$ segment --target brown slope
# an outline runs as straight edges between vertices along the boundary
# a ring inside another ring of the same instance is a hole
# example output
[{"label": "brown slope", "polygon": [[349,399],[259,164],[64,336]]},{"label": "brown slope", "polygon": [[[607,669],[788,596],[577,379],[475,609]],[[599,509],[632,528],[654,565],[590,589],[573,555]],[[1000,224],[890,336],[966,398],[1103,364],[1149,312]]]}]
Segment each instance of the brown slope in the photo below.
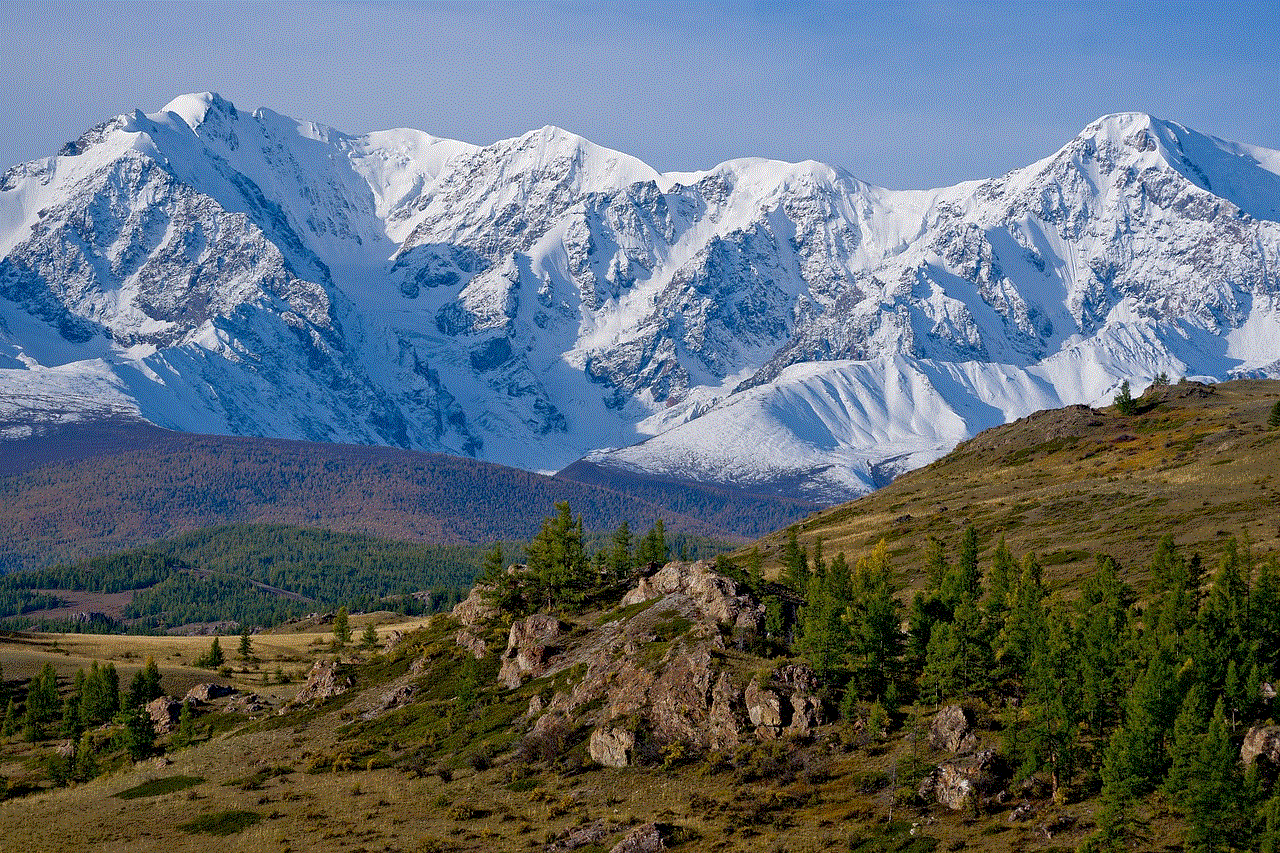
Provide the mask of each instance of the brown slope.
[{"label": "brown slope", "polygon": [[[954,549],[965,526],[973,523],[988,549],[1004,535],[1015,554],[1035,553],[1045,565],[1049,580],[1068,585],[1090,569],[1098,553],[1117,557],[1133,581],[1142,584],[1152,548],[1166,533],[1187,549],[1215,558],[1229,536],[1247,537],[1256,556],[1280,552],[1280,429],[1267,429],[1270,408],[1280,396],[1280,380],[1242,380],[1208,386],[1190,383],[1155,389],[1141,399],[1136,416],[1122,416],[1112,407],[1095,410],[1083,405],[1045,411],[984,432],[931,465],[906,474],[869,496],[822,512],[799,525],[800,541],[811,544],[821,537],[827,555],[842,551],[851,556],[867,553],[881,537],[888,538],[896,563],[909,583],[919,580],[926,537],[937,536]],[[760,541],[765,553],[778,562],[787,533],[783,530]]]},{"label": "brown slope", "polygon": [[476,544],[531,536],[557,501],[569,501],[589,530],[610,530],[624,520],[645,528],[661,516],[670,530],[740,540],[732,529],[597,485],[577,483],[468,459],[391,448],[327,444],[245,437],[201,436],[166,431],[147,424],[115,421],[65,425],[39,436],[0,443],[0,569],[28,566],[110,552],[191,530],[224,523],[282,523],[372,534],[410,541]]}]

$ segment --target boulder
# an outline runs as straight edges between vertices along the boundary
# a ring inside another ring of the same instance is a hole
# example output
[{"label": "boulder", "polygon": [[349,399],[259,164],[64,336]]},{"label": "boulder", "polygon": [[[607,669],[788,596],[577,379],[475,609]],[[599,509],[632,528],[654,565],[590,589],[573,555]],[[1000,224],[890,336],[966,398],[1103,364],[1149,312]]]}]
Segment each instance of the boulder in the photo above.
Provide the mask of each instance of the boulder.
[{"label": "boulder", "polygon": [[455,605],[452,611],[452,615],[463,627],[471,627],[499,615],[500,611],[485,595],[489,587],[483,584],[477,584],[471,590],[467,598]]},{"label": "boulder", "polygon": [[183,703],[171,697],[163,696],[150,701],[145,707],[152,721],[155,731],[160,734],[167,733],[171,731],[177,726],[180,716]]},{"label": "boulder", "polygon": [[227,712],[251,714],[256,714],[269,709],[270,703],[253,692],[238,696],[229,701],[226,707]]},{"label": "boulder", "polygon": [[1267,761],[1272,767],[1280,767],[1280,726],[1252,726],[1246,734],[1241,748],[1240,755],[1242,761],[1247,767],[1260,759]]},{"label": "boulder", "polygon": [[309,671],[304,686],[294,698],[291,704],[298,705],[321,702],[345,692],[352,686],[352,679],[340,673],[337,661],[321,659],[315,662]]},{"label": "boulder", "polygon": [[655,853],[667,849],[658,826],[654,823],[646,823],[636,828],[611,849],[609,853]]},{"label": "boulder", "polygon": [[823,720],[820,701],[817,695],[818,679],[810,667],[802,664],[790,664],[779,669],[775,677],[785,689],[790,706],[790,720],[786,728],[789,733],[804,736],[809,734],[814,727],[822,724]]},{"label": "boulder", "polygon": [[545,672],[547,662],[558,649],[558,642],[561,637],[561,628],[558,618],[545,614],[534,614],[512,624],[507,645],[498,678],[500,682],[510,689],[515,689],[526,676],[537,677]]},{"label": "boulder", "polygon": [[971,713],[959,705],[951,705],[943,708],[935,715],[930,727],[929,742],[932,747],[957,753],[971,750],[976,744],[976,737],[974,733]]},{"label": "boulder", "polygon": [[756,735],[762,738],[776,738],[782,727],[781,700],[773,691],[760,686],[757,680],[753,679],[744,692],[744,700],[750,722],[756,727]]},{"label": "boulder", "polygon": [[610,727],[595,729],[589,739],[588,749],[591,759],[600,765],[617,768],[624,767],[630,764],[635,744],[635,736],[632,732],[619,728]]},{"label": "boulder", "polygon": [[922,781],[917,794],[926,801],[933,800],[953,810],[961,810],[992,790],[996,783],[994,750],[987,749],[940,764]]},{"label": "boulder", "polygon": [[397,630],[393,630],[386,635],[383,643],[382,654],[388,654],[393,650],[403,637],[402,631]]},{"label": "boulder", "polygon": [[231,695],[234,691],[228,686],[215,683],[203,683],[194,686],[187,691],[183,701],[192,701],[206,703],[216,699]]}]

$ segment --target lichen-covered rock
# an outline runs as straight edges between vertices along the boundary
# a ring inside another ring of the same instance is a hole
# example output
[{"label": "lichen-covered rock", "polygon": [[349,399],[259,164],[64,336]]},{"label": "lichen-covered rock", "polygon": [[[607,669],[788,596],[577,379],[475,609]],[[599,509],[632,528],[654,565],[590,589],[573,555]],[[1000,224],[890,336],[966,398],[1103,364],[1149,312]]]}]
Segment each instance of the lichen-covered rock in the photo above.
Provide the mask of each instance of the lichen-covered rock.
[{"label": "lichen-covered rock", "polygon": [[498,679],[509,689],[517,688],[525,676],[536,677],[542,674],[550,657],[557,651],[561,633],[560,621],[552,616],[544,614],[534,614],[512,624]]},{"label": "lichen-covered rock", "polygon": [[673,594],[682,594],[688,597],[703,617],[719,622],[742,627],[757,627],[763,616],[763,611],[748,595],[740,594],[734,581],[712,570],[712,564],[706,561],[690,563],[675,561],[667,564],[651,576],[641,579],[636,586],[623,597],[622,605],[626,606]]},{"label": "lichen-covered rock", "polygon": [[935,715],[930,727],[929,742],[932,747],[953,752],[965,752],[976,746],[976,737],[974,733],[971,713],[959,705],[951,705],[943,708]]},{"label": "lichen-covered rock", "polygon": [[588,751],[593,761],[604,766],[617,768],[624,767],[631,763],[635,742],[635,734],[623,728],[608,727],[595,729],[590,737]]},{"label": "lichen-covered rock", "polygon": [[219,698],[231,695],[234,691],[231,687],[222,684],[212,683],[203,683],[194,686],[187,691],[183,701],[193,701],[207,703]]},{"label": "lichen-covered rock", "polygon": [[662,742],[686,742],[702,748],[725,749],[736,747],[738,743],[737,726],[727,727],[713,721],[713,712],[721,718],[732,709],[724,707],[723,696],[720,707],[716,706],[716,687],[720,687],[723,694],[725,682],[720,681],[712,667],[710,655],[706,648],[694,651],[670,654],[649,692],[649,709],[646,715],[658,740]]},{"label": "lichen-covered rock", "polygon": [[352,685],[351,678],[340,673],[337,661],[321,659],[315,662],[309,671],[305,684],[292,701],[293,706],[320,702],[346,692]]},{"label": "lichen-covered rock", "polygon": [[483,584],[477,584],[471,589],[467,598],[455,605],[451,613],[458,622],[465,627],[472,627],[484,621],[498,616],[500,611],[485,595],[489,587]]},{"label": "lichen-covered rock", "polygon": [[755,726],[757,736],[766,739],[776,737],[781,730],[782,722],[781,700],[773,691],[760,686],[757,680],[753,679],[744,692],[744,698],[750,722]]},{"label": "lichen-covered rock", "polygon": [[655,853],[667,849],[659,827],[654,823],[646,823],[636,828],[611,849],[609,853]]},{"label": "lichen-covered rock", "polygon": [[1246,734],[1241,749],[1240,756],[1243,763],[1247,766],[1260,759],[1267,761],[1274,767],[1280,767],[1280,726],[1252,726]]},{"label": "lichen-covered rock", "polygon": [[787,732],[802,736],[808,735],[814,727],[822,724],[823,720],[820,700],[817,695],[818,687],[818,679],[811,668],[802,664],[790,664],[780,668],[774,677],[786,689],[790,706],[790,719],[787,725]]},{"label": "lichen-covered rock", "polygon": [[150,701],[145,707],[152,721],[155,731],[159,734],[167,733],[171,731],[177,726],[182,708],[182,703],[172,697],[162,696]]},{"label": "lichen-covered rock", "polygon": [[960,810],[991,790],[995,784],[995,752],[989,749],[941,763],[922,781],[918,791],[919,796],[927,801],[933,800],[954,810]]},{"label": "lichen-covered rock", "polygon": [[473,657],[478,660],[483,658],[488,650],[486,641],[483,635],[473,627],[463,627],[458,630],[455,636],[455,641],[457,645],[472,653]]}]

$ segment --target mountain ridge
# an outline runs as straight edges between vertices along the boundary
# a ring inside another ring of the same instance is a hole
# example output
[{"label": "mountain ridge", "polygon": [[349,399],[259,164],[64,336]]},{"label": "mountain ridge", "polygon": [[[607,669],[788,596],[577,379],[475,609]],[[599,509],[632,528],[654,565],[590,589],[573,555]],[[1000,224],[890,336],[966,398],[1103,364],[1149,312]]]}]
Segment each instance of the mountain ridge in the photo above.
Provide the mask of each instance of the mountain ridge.
[{"label": "mountain ridge", "polygon": [[996,178],[918,192],[875,188],[836,166],[740,158],[701,172],[659,173],[637,160],[551,126],[482,147],[404,129],[353,135],[262,109],[249,114],[208,93],[178,97],[158,113],[122,115],[95,127],[54,157],[15,166],[0,181],[0,418],[19,432],[31,423],[113,412],[185,431],[392,445],[470,456],[549,473],[584,457],[596,465],[835,503],[874,488],[890,471],[926,462],[978,431],[1045,407],[1105,401],[1126,377],[1139,391],[1157,373],[1207,379],[1280,375],[1280,153],[1219,140],[1140,113],[1102,117],[1049,157]]}]

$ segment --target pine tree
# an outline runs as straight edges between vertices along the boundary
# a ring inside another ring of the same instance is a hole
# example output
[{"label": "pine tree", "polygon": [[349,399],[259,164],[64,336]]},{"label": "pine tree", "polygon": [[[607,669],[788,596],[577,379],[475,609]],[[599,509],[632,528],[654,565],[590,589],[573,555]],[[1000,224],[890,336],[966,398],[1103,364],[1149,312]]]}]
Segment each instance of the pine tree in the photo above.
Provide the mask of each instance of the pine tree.
[{"label": "pine tree", "polygon": [[377,632],[372,623],[370,623],[365,626],[361,636],[361,647],[367,650],[371,650],[377,647],[379,639]]},{"label": "pine tree", "polygon": [[590,566],[584,550],[582,520],[581,515],[574,520],[568,502],[560,502],[556,505],[557,515],[543,520],[543,525],[528,547],[528,578],[522,580],[532,583],[542,606],[549,610],[556,606],[570,606],[582,602],[591,584]]},{"label": "pine tree", "polygon": [[1150,839],[1149,825],[1141,814],[1138,781],[1128,773],[1127,764],[1123,757],[1123,738],[1117,728],[1105,752],[1101,771],[1102,787],[1099,797],[1100,805],[1097,814],[1097,829],[1081,848],[1081,853],[1127,853]]},{"label": "pine tree", "polygon": [[223,665],[225,661],[224,653],[221,647],[219,638],[215,636],[212,641],[209,649],[205,655],[198,659],[195,663],[196,666],[215,669]]},{"label": "pine tree", "polygon": [[161,685],[161,676],[155,661],[153,657],[148,657],[143,669],[136,673],[129,687],[127,701],[129,706],[143,705],[150,701],[163,695],[163,689]]},{"label": "pine tree", "polygon": [[[801,614],[802,629],[798,647],[823,682],[844,681],[837,674],[843,670],[845,649],[848,645],[849,626],[843,617],[847,602],[838,589],[836,570],[815,575],[808,586],[805,606]],[[842,553],[832,565],[847,573]]]},{"label": "pine tree", "polygon": [[47,662],[30,681],[26,697],[24,723],[27,739],[31,741],[39,741],[50,735],[53,722],[57,719],[61,704],[58,692],[56,673],[52,664]]},{"label": "pine tree", "polygon": [[1129,382],[1127,379],[1122,382],[1118,392],[1114,398],[1113,402],[1119,414],[1126,416],[1130,416],[1136,413],[1137,409],[1137,403],[1132,396]]},{"label": "pine tree", "polygon": [[851,686],[863,697],[879,700],[884,698],[891,684],[894,667],[899,651],[899,612],[893,589],[886,541],[881,539],[871,555],[860,560],[850,585],[843,620],[847,626],[848,646],[848,668],[852,676]]},{"label": "pine tree", "polygon": [[608,559],[608,567],[614,578],[620,579],[629,576],[633,567],[632,551],[633,547],[632,536],[629,525],[624,519],[612,534]]},{"label": "pine tree", "polygon": [[351,639],[351,632],[348,609],[344,606],[338,609],[333,620],[333,627],[332,631],[334,636],[333,644],[337,647],[344,647],[350,643]]},{"label": "pine tree", "polygon": [[1198,761],[1202,742],[1207,730],[1209,714],[1205,692],[1202,684],[1194,681],[1183,701],[1178,715],[1174,723],[1170,745],[1170,766],[1163,787],[1165,792],[1175,804],[1184,807],[1198,767]]},{"label": "pine tree", "polygon": [[242,627],[239,637],[238,654],[242,660],[249,660],[252,655],[252,639],[249,626],[245,623]]},{"label": "pine tree", "polygon": [[1184,798],[1187,821],[1187,848],[1194,853],[1213,853],[1230,849],[1241,832],[1241,795],[1243,787],[1238,768],[1238,754],[1231,744],[1223,704],[1220,699],[1216,705],[1206,733],[1201,741],[1198,755]]},{"label": "pine tree", "polygon": [[1002,627],[1005,614],[1010,607],[1010,596],[1019,579],[1019,568],[1003,536],[1002,536],[992,555],[992,564],[988,579],[988,591],[986,601],[986,611],[993,624],[993,630],[998,633]]},{"label": "pine tree", "polygon": [[788,538],[784,548],[783,562],[786,580],[802,595],[806,594],[810,572],[807,549],[799,544],[796,526],[792,526],[788,531]]},{"label": "pine tree", "polygon": [[114,720],[123,727],[118,739],[119,747],[125,749],[133,761],[141,761],[150,755],[154,746],[155,734],[153,723],[149,713],[142,706],[121,711]]},{"label": "pine tree", "polygon": [[170,740],[170,746],[174,749],[184,748],[192,744],[195,738],[194,723],[190,702],[183,702],[180,713],[178,726]]},{"label": "pine tree", "polygon": [[81,782],[93,779],[98,774],[98,767],[96,755],[90,734],[86,732],[79,737],[73,760],[72,775],[74,779]]}]

